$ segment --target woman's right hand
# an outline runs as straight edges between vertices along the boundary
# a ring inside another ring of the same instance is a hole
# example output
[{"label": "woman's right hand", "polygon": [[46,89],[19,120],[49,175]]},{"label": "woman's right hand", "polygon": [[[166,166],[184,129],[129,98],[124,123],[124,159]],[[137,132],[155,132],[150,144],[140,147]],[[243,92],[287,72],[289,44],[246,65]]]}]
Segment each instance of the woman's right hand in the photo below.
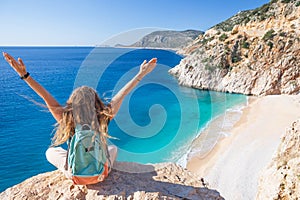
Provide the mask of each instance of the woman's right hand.
[{"label": "woman's right hand", "polygon": [[26,68],[21,58],[20,59],[19,57],[17,62],[12,56],[7,53],[3,52],[3,55],[5,59],[10,65],[19,75],[21,77],[25,75],[27,73]]}]

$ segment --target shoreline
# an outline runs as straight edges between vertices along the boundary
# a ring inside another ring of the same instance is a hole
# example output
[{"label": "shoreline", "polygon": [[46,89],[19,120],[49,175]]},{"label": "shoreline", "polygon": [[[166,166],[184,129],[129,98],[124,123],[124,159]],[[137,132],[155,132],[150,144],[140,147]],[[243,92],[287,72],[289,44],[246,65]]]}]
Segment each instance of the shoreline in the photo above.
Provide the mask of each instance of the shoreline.
[{"label": "shoreline", "polygon": [[254,199],[257,191],[258,181],[260,172],[269,164],[281,141],[281,137],[284,133],[285,129],[295,120],[300,117],[300,113],[296,111],[300,110],[300,96],[296,95],[292,96],[286,95],[277,95],[275,96],[253,97],[249,97],[248,104],[243,110],[241,117],[238,121],[232,128],[228,137],[225,137],[218,141],[213,149],[207,155],[203,157],[195,155],[188,160],[187,165],[187,169],[197,174],[205,179],[211,187],[218,190],[225,198],[232,199],[238,199],[242,197],[247,198]]},{"label": "shoreline", "polygon": [[[233,129],[239,125],[247,113],[248,108],[253,102],[257,101],[259,97],[247,96],[246,102],[234,106],[234,107],[227,109],[224,113],[217,116],[206,125],[196,138],[192,141],[199,140],[198,146],[192,146],[188,153],[186,166],[190,170],[199,174],[204,174],[206,173],[200,170],[203,168],[199,168],[198,165],[202,165],[202,162],[207,164],[208,161],[213,160],[216,156],[219,150],[220,146],[227,145],[226,141],[230,141],[235,136],[231,133]],[[215,141],[215,144],[207,150],[198,150],[203,148],[201,146],[199,149],[199,143],[205,144],[207,136],[201,135],[204,131],[205,134],[210,134],[216,131],[219,136]],[[230,110],[237,108],[233,114],[236,117],[233,122],[229,119],[225,119],[228,112],[233,112]],[[231,125],[230,127],[214,127],[217,125],[224,122]]]},{"label": "shoreline", "polygon": [[230,134],[229,132],[233,127],[240,119],[242,114],[242,110],[249,104],[250,97],[247,96],[246,102],[239,103],[231,107],[226,109],[223,113],[217,115],[206,124],[191,141],[189,147],[187,151],[182,158],[177,161],[177,163],[184,167],[187,167],[189,161],[195,154],[199,157],[204,158],[209,155],[215,148],[220,141],[224,138],[228,137]]}]

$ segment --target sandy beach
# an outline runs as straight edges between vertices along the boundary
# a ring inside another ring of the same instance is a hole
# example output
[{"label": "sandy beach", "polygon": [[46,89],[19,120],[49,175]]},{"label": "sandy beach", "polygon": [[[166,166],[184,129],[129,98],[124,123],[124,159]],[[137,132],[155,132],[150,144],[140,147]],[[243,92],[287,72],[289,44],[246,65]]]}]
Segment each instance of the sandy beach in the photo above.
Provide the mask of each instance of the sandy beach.
[{"label": "sandy beach", "polygon": [[260,175],[261,171],[270,163],[281,141],[281,137],[287,128],[291,125],[294,120],[300,118],[300,96],[276,95],[277,96],[253,97],[249,97],[249,104],[243,110],[241,118],[233,127],[230,132],[230,135],[220,140],[210,153],[204,156],[200,155],[195,155],[189,159],[187,166],[188,169],[198,174],[207,182],[210,188],[217,189],[225,199],[233,200],[238,199],[255,199]]}]

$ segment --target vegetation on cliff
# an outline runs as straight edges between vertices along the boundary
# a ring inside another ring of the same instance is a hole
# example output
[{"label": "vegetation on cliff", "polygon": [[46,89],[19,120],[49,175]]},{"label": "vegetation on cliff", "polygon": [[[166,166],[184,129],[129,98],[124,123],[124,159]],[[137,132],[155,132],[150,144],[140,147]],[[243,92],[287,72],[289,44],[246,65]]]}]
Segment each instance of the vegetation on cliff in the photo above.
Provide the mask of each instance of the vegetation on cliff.
[{"label": "vegetation on cliff", "polygon": [[300,42],[300,8],[299,4],[300,0],[274,0],[254,10],[243,11],[229,19],[213,27],[195,39],[193,43],[180,50],[179,53],[187,55],[178,66],[170,70],[170,73],[177,77],[180,84],[201,89],[205,89],[246,94],[250,95],[287,94],[298,94],[300,89],[300,52],[299,48]]},{"label": "vegetation on cliff", "polygon": [[288,3],[293,3],[297,6],[299,6],[300,5],[300,1],[298,0],[271,0],[271,1],[258,8],[251,10],[242,11],[230,18],[212,27],[212,28],[216,29],[220,29],[222,31],[231,31],[234,27],[236,25],[245,25],[250,22],[259,22],[267,19],[273,16],[275,16],[276,12],[276,6],[277,6],[279,2],[287,4]]}]

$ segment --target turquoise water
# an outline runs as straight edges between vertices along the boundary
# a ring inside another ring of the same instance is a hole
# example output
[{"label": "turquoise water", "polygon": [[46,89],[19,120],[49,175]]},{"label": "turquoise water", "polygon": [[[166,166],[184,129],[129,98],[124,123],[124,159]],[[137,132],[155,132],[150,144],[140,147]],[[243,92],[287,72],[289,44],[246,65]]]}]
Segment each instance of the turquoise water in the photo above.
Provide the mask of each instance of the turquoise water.
[{"label": "turquoise water", "polygon": [[[109,134],[119,139],[109,141],[119,147],[118,161],[133,161],[143,163],[152,163],[168,161],[178,161],[185,153],[189,143],[209,121],[229,108],[246,101],[246,97],[242,95],[204,91],[178,86],[176,79],[168,74],[168,69],[178,64],[182,57],[170,51],[160,50],[144,50],[80,47],[0,47],[0,51],[5,51],[15,56],[22,57],[31,75],[40,83],[63,105],[66,101],[74,88],[81,85],[88,85],[95,88],[106,103],[129,80],[137,73],[139,64],[145,59],[158,57],[158,64],[155,70],[141,81],[139,85],[125,100],[118,114],[109,126]],[[0,96],[0,171],[1,175],[0,184],[0,191],[20,182],[27,178],[37,174],[55,169],[46,159],[44,154],[51,141],[53,126],[55,122],[50,113],[43,108],[32,102],[32,100],[42,103],[39,97],[25,84],[18,77],[3,59],[0,59],[0,87],[1,91]]]}]

